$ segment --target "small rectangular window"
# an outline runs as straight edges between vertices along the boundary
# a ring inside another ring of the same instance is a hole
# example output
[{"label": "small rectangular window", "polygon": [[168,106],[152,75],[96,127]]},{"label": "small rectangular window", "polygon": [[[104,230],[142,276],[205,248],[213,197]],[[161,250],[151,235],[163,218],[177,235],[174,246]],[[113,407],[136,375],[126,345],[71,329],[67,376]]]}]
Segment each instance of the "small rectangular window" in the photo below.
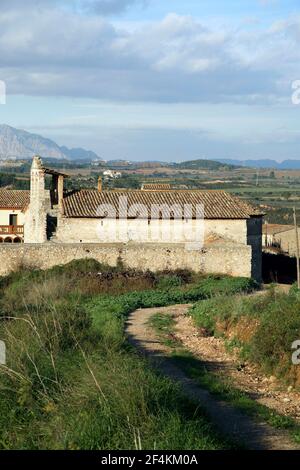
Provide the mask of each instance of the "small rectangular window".
[{"label": "small rectangular window", "polygon": [[15,214],[10,214],[9,217],[9,225],[12,226],[16,226],[18,225],[17,221],[18,223],[18,216]]}]

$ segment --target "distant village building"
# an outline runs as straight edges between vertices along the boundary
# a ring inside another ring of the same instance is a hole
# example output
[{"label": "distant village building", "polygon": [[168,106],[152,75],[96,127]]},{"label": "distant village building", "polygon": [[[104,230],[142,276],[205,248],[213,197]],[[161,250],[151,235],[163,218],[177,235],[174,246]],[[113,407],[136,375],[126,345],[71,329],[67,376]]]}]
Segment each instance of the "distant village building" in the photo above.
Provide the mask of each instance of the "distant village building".
[{"label": "distant village building", "polygon": [[117,171],[109,170],[107,170],[103,172],[103,176],[107,178],[117,179],[121,177],[122,177],[122,173]]},{"label": "distant village building", "polygon": [[30,202],[30,192],[25,190],[10,190],[0,189],[0,243],[20,243],[24,241],[24,230],[25,214]]},{"label": "distant village building", "polygon": [[[43,244],[48,243],[58,245],[100,244],[124,247],[133,243],[138,246],[147,245],[153,247],[153,265],[155,265],[155,247],[172,246],[172,250],[183,245],[189,250],[194,250],[203,255],[203,261],[196,262],[202,264],[207,253],[219,253],[210,258],[202,268],[208,272],[241,272],[241,269],[235,269],[235,264],[245,264],[243,270],[256,279],[261,280],[262,222],[262,213],[244,201],[224,191],[202,190],[173,190],[170,186],[159,184],[144,185],[143,190],[103,190],[101,177],[96,190],[88,190],[64,191],[64,179],[68,176],[60,172],[45,168],[39,157],[34,157],[31,170],[31,192],[8,191],[0,197],[1,231],[10,227],[11,237],[16,236],[17,227],[21,226],[19,238],[30,244]],[[45,175],[50,175],[52,179],[50,191],[45,189]],[[222,252],[227,254],[228,266],[223,261]],[[18,219],[9,219],[9,215],[18,215]],[[194,266],[196,271],[202,270],[201,265]]]},{"label": "distant village building", "polygon": [[[286,254],[290,256],[296,256],[297,249],[296,244],[295,228],[293,225],[271,224],[264,223],[263,226],[263,235],[262,240],[264,249],[272,249],[275,251],[279,251]],[[298,233],[299,241],[300,245],[300,227]]]}]

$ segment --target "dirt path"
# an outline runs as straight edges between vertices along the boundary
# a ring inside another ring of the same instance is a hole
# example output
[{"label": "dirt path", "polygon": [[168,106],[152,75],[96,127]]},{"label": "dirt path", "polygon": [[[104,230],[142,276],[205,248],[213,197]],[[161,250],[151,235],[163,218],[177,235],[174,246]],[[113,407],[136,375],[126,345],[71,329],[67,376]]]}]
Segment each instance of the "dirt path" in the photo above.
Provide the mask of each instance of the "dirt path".
[{"label": "dirt path", "polygon": [[141,352],[149,358],[160,371],[173,380],[180,383],[185,394],[194,400],[199,401],[216,427],[225,435],[245,446],[247,448],[253,450],[273,450],[278,449],[285,450],[300,449],[300,447],[293,443],[290,438],[288,432],[275,429],[263,422],[258,422],[245,415],[228,403],[217,399],[206,390],[197,385],[195,381],[187,377],[184,373],[169,356],[169,348],[159,339],[154,331],[148,324],[150,318],[157,313],[171,314],[175,318],[184,318],[190,305],[178,305],[169,307],[144,309],[137,310],[130,314],[127,322],[126,329],[129,341]]}]

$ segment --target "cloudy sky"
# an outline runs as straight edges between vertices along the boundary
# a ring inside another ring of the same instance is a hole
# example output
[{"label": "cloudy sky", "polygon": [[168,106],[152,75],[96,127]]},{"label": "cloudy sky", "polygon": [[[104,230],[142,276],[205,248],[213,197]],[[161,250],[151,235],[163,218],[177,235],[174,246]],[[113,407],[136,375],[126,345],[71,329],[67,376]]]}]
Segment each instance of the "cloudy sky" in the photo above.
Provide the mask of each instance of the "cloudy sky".
[{"label": "cloudy sky", "polygon": [[5,81],[7,89],[7,105],[0,105],[0,122],[41,134],[71,147],[80,146],[93,150],[106,159],[159,160],[178,161],[196,158],[274,158],[278,160],[289,158],[300,158],[300,106],[292,103],[292,82],[300,79],[300,0],[19,0],[0,0],[0,80]]}]

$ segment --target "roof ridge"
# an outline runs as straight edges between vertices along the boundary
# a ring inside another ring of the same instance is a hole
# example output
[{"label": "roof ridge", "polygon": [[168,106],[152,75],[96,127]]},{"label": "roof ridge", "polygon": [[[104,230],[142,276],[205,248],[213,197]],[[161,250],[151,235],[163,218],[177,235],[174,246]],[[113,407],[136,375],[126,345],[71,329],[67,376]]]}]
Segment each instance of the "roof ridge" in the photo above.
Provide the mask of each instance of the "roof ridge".
[{"label": "roof ridge", "polygon": [[[177,189],[173,188],[173,189],[160,190],[152,191],[152,193],[193,193],[197,192],[208,193],[225,193],[232,196],[233,197],[237,197],[228,191],[224,190],[212,189]],[[114,189],[104,189],[100,192],[103,193],[115,193],[122,192],[127,193],[129,192],[134,193],[132,192],[139,193],[148,193],[148,191],[144,191],[140,189],[133,189],[127,188],[129,189],[112,188]],[[73,192],[92,192],[99,193],[99,191],[95,188],[81,188],[77,190],[73,190]]]},{"label": "roof ridge", "polygon": [[132,190],[128,191],[121,190],[117,191],[111,191],[83,190],[85,189],[71,192],[65,196],[63,203],[65,217],[86,217],[97,218],[97,208],[103,204],[111,204],[114,208],[116,213],[118,214],[121,196],[127,196],[129,206],[141,204],[147,207],[148,214],[150,214],[153,206],[169,205],[171,211],[174,206],[179,205],[183,209],[187,206],[191,206],[195,218],[199,205],[204,206],[205,218],[216,219],[246,219],[255,216],[263,216],[262,212],[257,208],[226,191],[220,190],[213,190],[151,191]]}]

